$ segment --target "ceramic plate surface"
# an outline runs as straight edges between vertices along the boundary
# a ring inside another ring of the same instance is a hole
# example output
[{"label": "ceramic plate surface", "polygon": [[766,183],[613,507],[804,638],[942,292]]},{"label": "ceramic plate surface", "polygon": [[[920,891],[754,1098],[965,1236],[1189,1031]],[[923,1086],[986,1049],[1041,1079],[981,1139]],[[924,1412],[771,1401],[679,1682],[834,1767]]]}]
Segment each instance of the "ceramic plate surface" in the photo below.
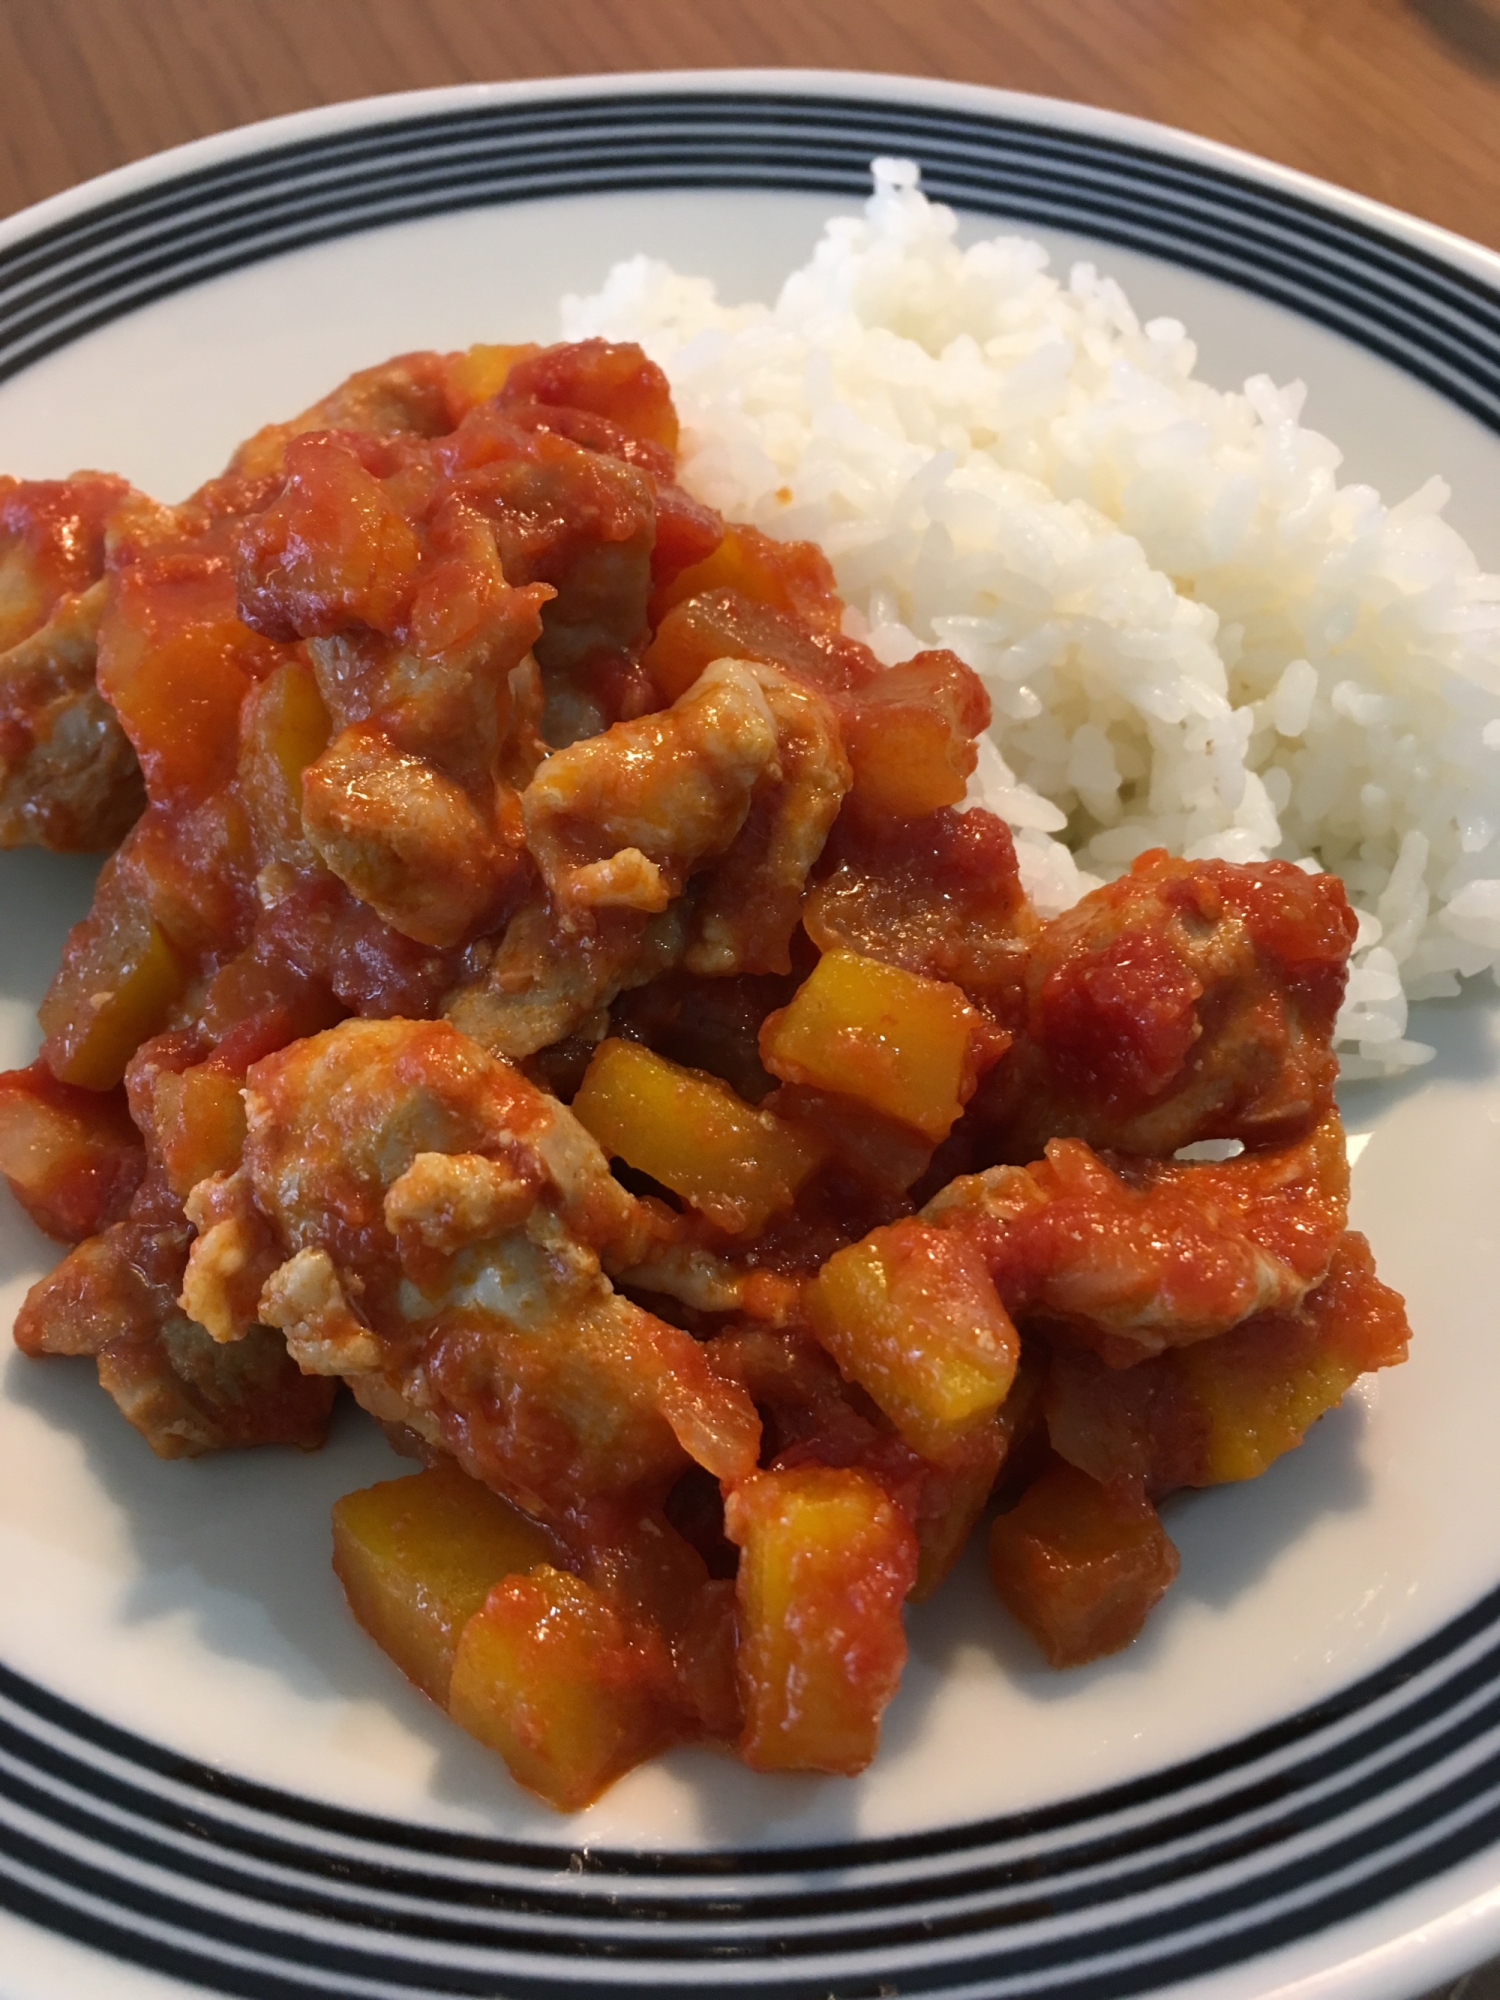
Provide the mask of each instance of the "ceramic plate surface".
[{"label": "ceramic plate surface", "polygon": [[[1134,1648],[1085,1670],[1054,1676],[994,1608],[975,1562],[910,1619],[912,1659],[875,1768],[859,1781],[756,1777],[706,1750],[679,1750],[566,1821],[527,1800],[352,1627],[328,1568],[328,1503],[399,1466],[377,1435],[349,1416],[325,1450],[162,1465],[116,1417],[84,1362],[0,1363],[0,1993],[7,2000],[167,2000],[187,1987],[263,2000],[501,1994],[520,2000],[718,1987],[769,2000],[980,1994],[1111,2000],[1180,1988],[1206,2000],[1399,2000],[1500,1948],[1500,1225],[1500,1025],[1491,986],[1416,1017],[1439,1058],[1408,1083],[1350,1088],[1355,1220],[1408,1300],[1416,1335],[1410,1365],[1364,1387],[1262,1480],[1168,1503],[1183,1574]],[[238,438],[396,350],[556,335],[556,300],[638,249],[715,276],[728,297],[764,296],[807,254],[825,214],[860,202],[873,154],[911,155],[970,235],[1016,225],[1116,273],[1141,310],[1185,319],[1220,387],[1260,371],[1309,383],[1307,419],[1346,447],[1346,471],[1397,499],[1439,471],[1455,489],[1449,517],[1500,570],[1500,260],[1421,224],[1186,136],[1061,104],[896,79],[764,74],[470,89],[336,108],[213,140],[105,178],[0,227],[0,466],[31,477],[105,466],[170,499],[216,470]],[[31,1059],[35,1004],[91,888],[88,862],[25,852],[0,856],[0,1063]],[[7,1205],[0,1223],[5,1315],[55,1253]]]}]

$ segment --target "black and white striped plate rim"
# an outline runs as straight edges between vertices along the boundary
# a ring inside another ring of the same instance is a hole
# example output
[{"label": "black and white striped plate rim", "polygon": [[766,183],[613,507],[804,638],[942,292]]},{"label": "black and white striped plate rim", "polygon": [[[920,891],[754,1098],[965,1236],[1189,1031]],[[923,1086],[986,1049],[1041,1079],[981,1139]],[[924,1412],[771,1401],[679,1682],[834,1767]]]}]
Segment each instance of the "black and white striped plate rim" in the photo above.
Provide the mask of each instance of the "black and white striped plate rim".
[{"label": "black and white striped plate rim", "polygon": [[[0,1667],[0,1905],[116,1958],[229,1994],[251,1996],[589,1995],[717,1982],[772,2000],[975,1994],[1118,2000],[1247,1959],[1366,1911],[1500,1843],[1500,1590],[1401,1658],[1331,1700],[1208,1756],[1124,1786],[1003,1820],[833,1847],[700,1853],[587,1853],[442,1831],[337,1809],[198,1765],[87,1714]],[[698,85],[509,96],[358,118],[153,177],[22,229],[0,252],[0,379],[143,305],[263,258],[394,223],[510,201],[664,188],[748,188],[862,196],[875,154],[916,158],[927,191],[964,209],[1145,250],[1272,300],[1357,341],[1500,431],[1500,291],[1480,273],[1339,204],[1116,131],[903,96]]]},{"label": "black and white striped plate rim", "polygon": [[25,235],[0,254],[0,379],[135,307],[256,260],[383,225],[519,199],[681,187],[784,189],[849,197],[867,192],[869,159],[882,151],[917,159],[930,193],[972,211],[1070,230],[1160,255],[1285,304],[1382,354],[1492,426],[1500,429],[1500,301],[1493,284],[1427,249],[1288,189],[1125,139],[955,108],[851,97],[702,89],[494,102],[388,119],[274,145],[135,189]]},{"label": "black and white striped plate rim", "polygon": [[0,1670],[0,1904],[87,1944],[231,1995],[584,1995],[716,1981],[780,2000],[875,1994],[1047,1994],[1097,2000],[1139,1993],[1267,1951],[1386,1901],[1500,1840],[1500,1590],[1397,1661],[1310,1710],[1176,1768],[1095,1795],[980,1824],[814,1849],[587,1854],[388,1820],[281,1793],[173,1755]]}]

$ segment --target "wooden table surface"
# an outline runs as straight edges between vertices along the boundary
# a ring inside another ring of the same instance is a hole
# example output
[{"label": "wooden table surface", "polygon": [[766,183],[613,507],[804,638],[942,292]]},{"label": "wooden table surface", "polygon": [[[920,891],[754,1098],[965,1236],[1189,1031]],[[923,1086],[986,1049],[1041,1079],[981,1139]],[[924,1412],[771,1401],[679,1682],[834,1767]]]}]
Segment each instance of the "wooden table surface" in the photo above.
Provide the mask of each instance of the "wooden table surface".
[{"label": "wooden table surface", "polygon": [[[0,0],[0,215],[159,149],[263,117],[368,94],[472,81],[667,67],[808,66],[911,72],[1062,96],[1175,124],[1323,177],[1500,248],[1500,0],[734,0],[313,0]],[[1454,2000],[1500,2000],[1500,1968],[1488,1968],[1449,1990]]]}]

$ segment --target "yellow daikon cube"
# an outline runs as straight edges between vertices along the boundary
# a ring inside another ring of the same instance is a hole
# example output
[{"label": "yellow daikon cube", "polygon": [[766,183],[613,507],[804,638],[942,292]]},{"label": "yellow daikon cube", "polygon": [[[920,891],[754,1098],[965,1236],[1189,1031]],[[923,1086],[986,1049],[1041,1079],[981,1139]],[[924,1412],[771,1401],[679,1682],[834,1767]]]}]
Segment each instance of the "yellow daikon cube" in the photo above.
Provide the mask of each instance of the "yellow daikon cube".
[{"label": "yellow daikon cube", "polygon": [[48,1038],[43,1054],[58,1080],[103,1092],[121,1081],[128,1061],[142,1041],[159,1032],[185,983],[181,965],[159,927],[145,911],[126,907],[109,922],[89,917],[74,929],[61,966],[38,1013]]},{"label": "yellow daikon cube", "polygon": [[861,1470],[811,1465],[755,1474],[730,1492],[725,1509],[726,1533],[742,1550],[737,1582],[740,1634],[737,1664],[745,1721],[739,1753],[753,1769],[814,1770],[853,1775],[869,1763],[877,1749],[880,1717],[897,1686],[906,1655],[901,1607],[917,1573],[917,1544],[912,1528],[872,1477]]},{"label": "yellow daikon cube", "polygon": [[618,1777],[686,1732],[674,1716],[670,1657],[656,1632],[627,1623],[599,1593],[579,1578],[545,1564],[499,1583],[464,1628],[453,1670],[448,1708],[455,1722],[501,1755],[516,1781],[561,1811],[581,1810]]},{"label": "yellow daikon cube", "polygon": [[357,1620],[414,1683],[441,1705],[446,1705],[459,1635],[501,1577],[549,1561],[556,1551],[544,1531],[505,1500],[452,1465],[442,1465],[346,1495],[333,1508],[334,1565]]},{"label": "yellow daikon cube", "polygon": [[939,1462],[964,1438],[994,1414],[1010,1389],[1019,1356],[1019,1339],[981,1258],[957,1233],[909,1219],[878,1229],[829,1258],[808,1290],[807,1305],[814,1333],[847,1378],[862,1386],[915,1450]]},{"label": "yellow daikon cube", "polygon": [[936,1142],[946,1137],[975,1086],[978,1056],[987,1041],[986,1024],[955,984],[916,974],[843,949],[826,953],[787,1007],[769,1015],[761,1030],[760,1052],[767,1069],[785,1081],[836,1092],[859,1100]]},{"label": "yellow daikon cube", "polygon": [[599,1045],[571,1108],[607,1152],[657,1180],[726,1231],[737,1234],[758,1232],[771,1215],[790,1207],[798,1191],[827,1154],[825,1142],[808,1129],[747,1104],[721,1079],[671,1062],[638,1043],[613,1038]]}]

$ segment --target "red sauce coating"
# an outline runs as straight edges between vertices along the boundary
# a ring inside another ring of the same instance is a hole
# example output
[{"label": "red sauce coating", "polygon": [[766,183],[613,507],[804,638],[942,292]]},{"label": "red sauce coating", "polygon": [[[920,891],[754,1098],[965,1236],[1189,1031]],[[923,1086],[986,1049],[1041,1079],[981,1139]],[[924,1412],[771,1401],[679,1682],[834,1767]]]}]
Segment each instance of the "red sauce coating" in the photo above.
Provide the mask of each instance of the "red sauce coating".
[{"label": "red sauce coating", "polygon": [[[439,1541],[406,1532],[400,1481],[366,1495],[341,1552],[358,1610],[518,1777],[557,1805],[578,1805],[641,1756],[707,1736],[751,1766],[854,1772],[872,1755],[905,1652],[901,1607],[940,1584],[994,1493],[1010,1504],[991,1529],[991,1571],[1004,1602],[1061,1666],[1126,1645],[1176,1570],[1156,1502],[1179,1487],[1250,1476],[1294,1444],[1361,1371],[1401,1358],[1404,1312],[1347,1226],[1331,1037],[1355,924],[1340,885],[1279,863],[1243,867],[1144,854],[1121,879],[1044,922],[1026,901],[1009,828],[964,797],[990,704],[969,667],[942,648],[888,669],[847,632],[826,556],[725,521],[676,484],[677,421],[665,376],[636,347],[599,341],[402,356],[250,439],[219,478],[177,509],[97,475],[47,486],[0,482],[0,565],[29,634],[75,600],[97,621],[97,685],[48,698],[105,704],[146,800],[101,877],[42,1008],[42,1061],[0,1080],[0,1163],[31,1215],[77,1247],[34,1289],[16,1325],[27,1353],[89,1353],[124,1415],[166,1456],[272,1441],[312,1446],[341,1382],[403,1447],[446,1466],[436,1519],[464,1492],[461,1474],[532,1520],[516,1544],[549,1560],[444,1585]],[[7,783],[62,826],[59,768],[37,763],[41,708],[0,718]],[[129,818],[119,758],[67,775],[67,824]],[[1204,1165],[1173,1157],[1205,1138],[1243,1144],[1239,1158]]]}]

